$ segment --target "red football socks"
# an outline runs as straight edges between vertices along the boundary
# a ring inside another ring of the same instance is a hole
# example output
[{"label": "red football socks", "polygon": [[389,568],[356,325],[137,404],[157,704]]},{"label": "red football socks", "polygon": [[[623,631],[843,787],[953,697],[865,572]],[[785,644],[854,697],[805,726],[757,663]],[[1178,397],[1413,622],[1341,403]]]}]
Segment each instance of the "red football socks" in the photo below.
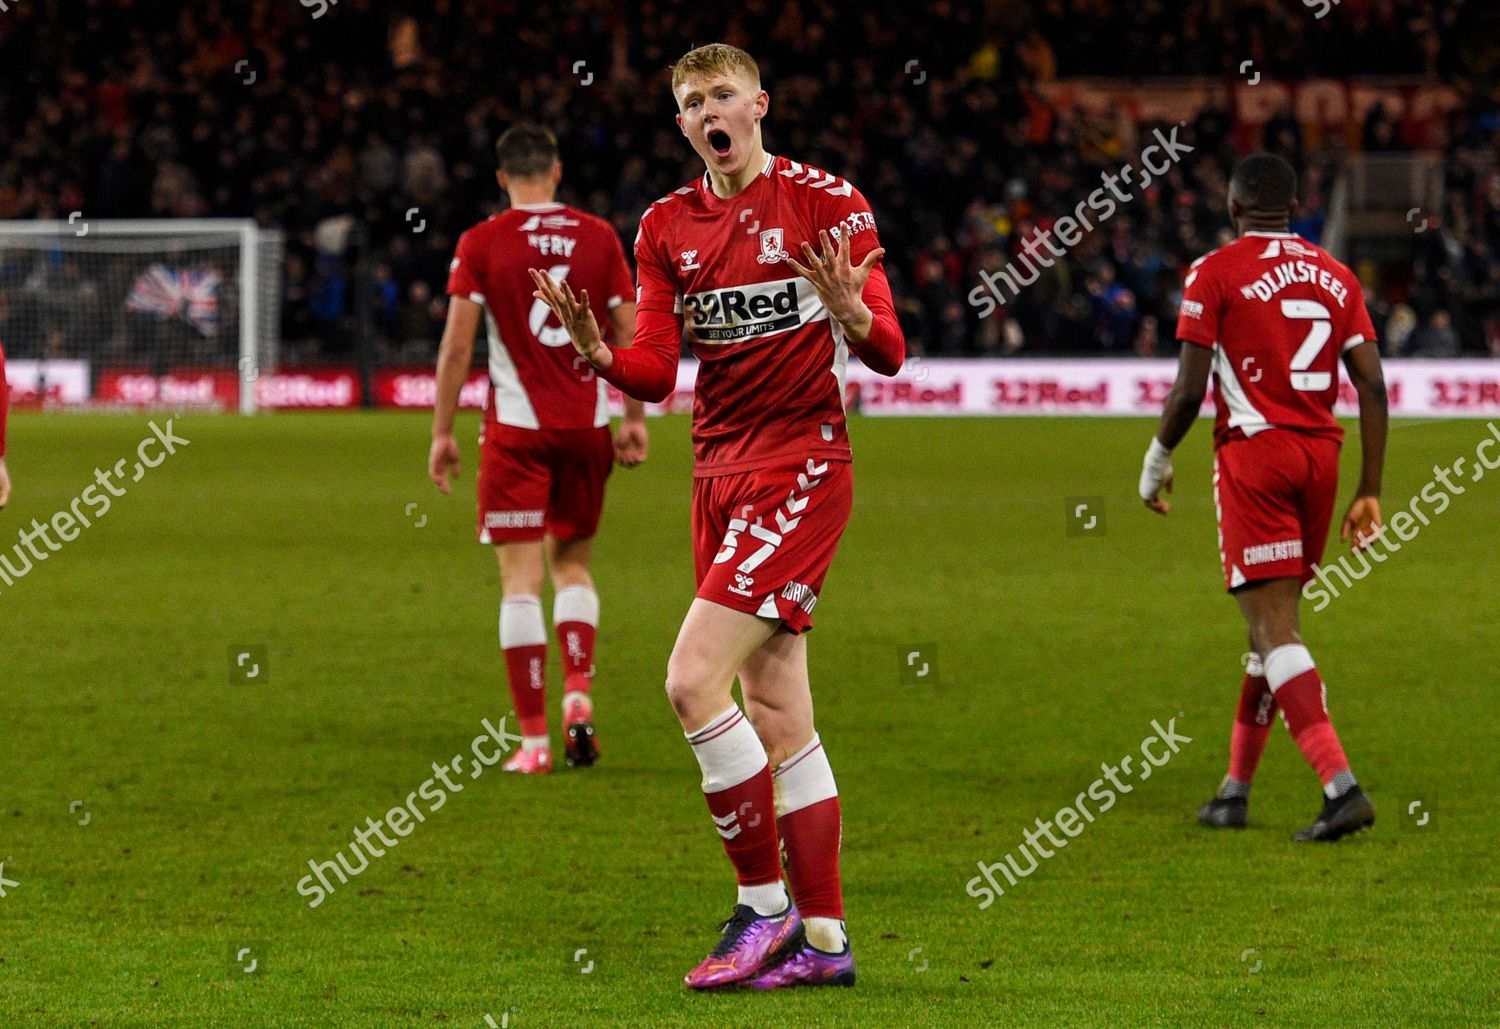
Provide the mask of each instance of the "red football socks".
[{"label": "red football socks", "polygon": [[702,788],[715,826],[742,887],[781,883],[780,851],[775,814],[774,788],[768,758],[758,736],[737,705],[733,706],[700,729],[686,735],[703,772]]},{"label": "red football socks", "polygon": [[1276,700],[1263,673],[1263,669],[1260,659],[1252,655],[1242,687],[1236,718],[1232,729],[1228,775],[1230,779],[1247,786],[1252,782],[1273,724]]},{"label": "red football socks", "polygon": [[1319,776],[1327,792],[1340,775],[1352,784],[1349,765],[1337,735],[1327,715],[1325,687],[1305,646],[1292,644],[1277,648],[1267,655],[1265,662],[1266,678],[1284,715],[1289,730],[1303,755]]},{"label": "red football socks", "polygon": [[522,734],[528,737],[546,737],[548,732],[545,710],[545,684],[546,634],[540,599],[534,596],[505,597],[501,606],[499,634],[506,665],[511,696]]},{"label": "red football socks", "polygon": [[827,757],[816,734],[808,745],[778,766],[775,775],[778,824],[786,857],[786,869],[794,901],[805,918],[843,919],[839,855],[841,840],[841,815],[836,786]]},{"label": "red football socks", "polygon": [[564,679],[564,694],[590,691],[595,668],[595,649],[599,611],[599,600],[594,590],[586,586],[569,586],[558,589],[554,602],[554,620],[562,660]]}]

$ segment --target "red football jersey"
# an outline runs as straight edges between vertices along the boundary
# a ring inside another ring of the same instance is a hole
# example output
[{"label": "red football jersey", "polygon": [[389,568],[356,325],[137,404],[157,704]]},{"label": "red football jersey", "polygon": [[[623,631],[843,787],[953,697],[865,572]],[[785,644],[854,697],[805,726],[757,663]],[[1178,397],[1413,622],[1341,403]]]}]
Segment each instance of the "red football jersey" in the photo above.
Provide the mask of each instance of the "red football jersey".
[{"label": "red football jersey", "polygon": [[1340,356],[1346,350],[1376,338],[1359,282],[1350,270],[1324,250],[1291,233],[1251,232],[1194,262],[1186,280],[1176,336],[1181,340],[1212,348],[1216,407],[1215,444],[1220,444],[1240,433],[1248,437],[1269,428],[1281,428],[1342,440],[1343,431],[1332,413],[1338,393]]},{"label": "red football jersey", "polygon": [[[844,380],[849,344],[841,327],[831,318],[811,284],[786,265],[789,256],[805,264],[804,241],[820,251],[819,230],[848,242],[852,264],[858,265],[879,244],[874,218],[864,197],[845,179],[782,157],[768,156],[764,171],[738,195],[725,199],[714,194],[707,175],[655,202],[642,217],[635,247],[642,324],[675,317],[699,363],[694,395],[695,476],[730,474],[793,460],[851,458],[844,413]],[[877,263],[862,294],[876,321],[860,352],[878,370],[891,375],[900,367],[904,346],[885,275]],[[663,350],[654,356],[675,365],[681,338],[639,331],[633,350]],[[609,374],[623,389],[620,356]]]},{"label": "red football jersey", "polygon": [[567,281],[575,293],[586,289],[601,331],[608,335],[610,309],[633,298],[631,275],[618,236],[608,222],[560,203],[515,206],[469,229],[459,238],[446,292],[483,305],[488,337],[492,402],[486,405],[485,422],[531,429],[585,429],[609,424],[605,384],[573,347],[568,334],[546,304],[532,296],[535,287],[527,271],[533,267],[548,271],[554,280]]}]

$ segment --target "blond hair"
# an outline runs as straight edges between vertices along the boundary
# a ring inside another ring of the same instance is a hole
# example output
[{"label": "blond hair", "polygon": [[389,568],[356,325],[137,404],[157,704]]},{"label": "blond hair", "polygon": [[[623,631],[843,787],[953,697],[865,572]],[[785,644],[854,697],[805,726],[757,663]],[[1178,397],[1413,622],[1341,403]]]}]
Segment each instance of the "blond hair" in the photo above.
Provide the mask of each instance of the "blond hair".
[{"label": "blond hair", "polygon": [[691,78],[706,78],[721,74],[742,74],[759,88],[760,80],[758,66],[749,53],[737,47],[721,42],[698,47],[688,52],[672,66],[672,88],[674,95],[681,84]]}]

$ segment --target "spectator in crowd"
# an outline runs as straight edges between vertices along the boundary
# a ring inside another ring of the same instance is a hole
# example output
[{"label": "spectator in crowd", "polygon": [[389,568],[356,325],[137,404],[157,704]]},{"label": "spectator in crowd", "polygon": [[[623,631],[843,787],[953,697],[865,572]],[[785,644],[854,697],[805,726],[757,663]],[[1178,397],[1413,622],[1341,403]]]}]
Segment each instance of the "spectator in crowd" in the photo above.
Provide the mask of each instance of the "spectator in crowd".
[{"label": "spectator in crowd", "polygon": [[[453,0],[411,13],[367,0],[345,0],[317,19],[295,2],[256,0],[189,6],[88,0],[63,19],[46,2],[16,4],[0,21],[0,218],[107,217],[250,217],[286,233],[284,353],[295,358],[348,354],[360,337],[359,298],[375,304],[377,358],[396,360],[420,338],[435,346],[453,233],[495,208],[488,148],[518,118],[547,121],[560,132],[568,174],[564,197],[612,220],[628,246],[643,209],[696,174],[684,164],[663,79],[670,62],[694,43],[724,35],[756,45],[777,113],[767,143],[861,183],[877,214],[895,299],[914,346],[935,354],[1169,351],[1182,274],[1224,235],[1225,178],[1238,146],[1263,145],[1298,163],[1307,189],[1296,230],[1320,239],[1345,141],[1305,135],[1290,109],[1277,112],[1258,141],[1241,139],[1225,102],[1209,100],[1183,133],[1194,150],[992,316],[981,320],[967,299],[980,274],[1012,265],[1033,235],[1073,209],[1168,123],[1133,117],[1123,104],[1094,110],[1051,88],[1064,78],[1187,75],[1234,79],[1246,54],[1264,75],[1447,74],[1474,0],[1350,0],[1331,18],[1268,0],[1101,3],[1096,0],[1039,0],[1034,4],[841,7],[817,2],[746,6],[726,28],[720,10],[673,0],[647,0],[635,9],[601,0],[538,0],[504,16],[487,0]],[[1422,241],[1409,303],[1450,319],[1433,338],[1481,341],[1483,319],[1500,309],[1500,176],[1493,171],[1499,124],[1488,109],[1454,112],[1447,190],[1462,210]],[[1407,146],[1398,115],[1375,103],[1359,123],[1356,143],[1375,152]]]},{"label": "spectator in crowd", "polygon": [[1417,346],[1413,352],[1416,356],[1435,358],[1449,358],[1458,356],[1461,348],[1457,333],[1453,330],[1451,317],[1447,311],[1439,310],[1433,313],[1426,327],[1417,336]]}]

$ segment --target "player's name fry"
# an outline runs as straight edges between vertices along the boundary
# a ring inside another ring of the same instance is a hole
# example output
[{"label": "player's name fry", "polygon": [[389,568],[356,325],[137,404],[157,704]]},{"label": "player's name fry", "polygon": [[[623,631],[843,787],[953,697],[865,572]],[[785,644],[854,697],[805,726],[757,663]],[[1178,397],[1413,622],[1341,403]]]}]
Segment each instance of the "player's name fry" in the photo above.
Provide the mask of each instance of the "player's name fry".
[{"label": "player's name fry", "polygon": [[[309,859],[307,863],[312,873],[297,881],[296,888],[300,895],[312,898],[307,904],[311,909],[319,906],[336,888],[325,873],[331,871],[341,886],[368,868],[371,859],[383,857],[387,849],[393,848],[429,815],[446,805],[449,793],[461,792],[464,785],[449,778],[450,772],[460,772],[465,759],[463,754],[455,754],[447,763],[432,762],[433,775],[406,796],[403,804],[393,807],[380,818],[366,817],[364,826],[353,829],[354,842],[347,848],[359,862],[357,867],[340,851],[335,854],[338,861]],[[487,768],[496,764],[523,736],[508,731],[506,724],[511,715],[507,715],[494,727],[487,717],[481,720],[483,732],[473,738],[470,748],[474,761],[469,779],[478,779]],[[430,805],[425,812],[416,804],[419,797]],[[381,847],[370,841],[371,836],[378,837]],[[383,829],[389,829],[397,838],[389,838]],[[498,745],[498,750],[488,751],[490,743]]]}]

